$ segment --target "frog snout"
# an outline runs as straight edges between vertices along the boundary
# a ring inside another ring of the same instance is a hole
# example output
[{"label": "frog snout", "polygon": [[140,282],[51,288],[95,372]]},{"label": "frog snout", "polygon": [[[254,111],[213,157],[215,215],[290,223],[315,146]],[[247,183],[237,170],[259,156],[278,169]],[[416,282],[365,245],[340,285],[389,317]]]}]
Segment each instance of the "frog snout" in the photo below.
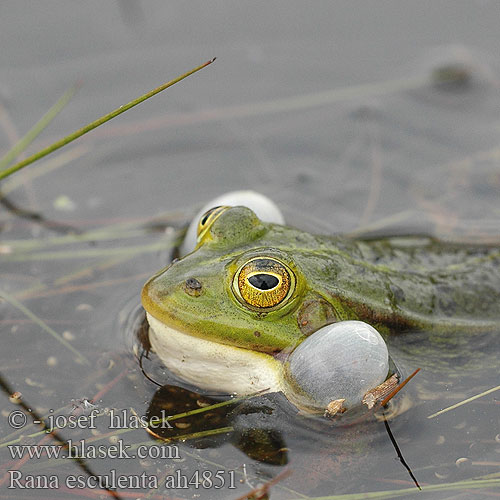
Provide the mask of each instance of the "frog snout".
[{"label": "frog snout", "polygon": [[159,285],[158,280],[152,277],[144,286],[142,292],[142,303],[145,309],[150,313],[152,308],[159,305],[163,303],[166,298],[169,294],[168,288]]}]

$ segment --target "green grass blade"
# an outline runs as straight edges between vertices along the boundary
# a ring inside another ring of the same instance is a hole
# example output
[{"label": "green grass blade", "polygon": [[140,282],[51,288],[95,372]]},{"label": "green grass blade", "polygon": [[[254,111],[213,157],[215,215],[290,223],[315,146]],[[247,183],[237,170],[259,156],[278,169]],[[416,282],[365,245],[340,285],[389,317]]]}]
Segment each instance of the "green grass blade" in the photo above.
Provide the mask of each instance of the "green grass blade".
[{"label": "green grass blade", "polygon": [[156,424],[170,421],[209,411],[225,406],[237,403],[243,400],[246,400],[266,392],[262,390],[251,394],[229,399],[225,401],[213,404],[208,406],[195,409],[187,411],[182,413],[176,414],[160,419],[155,418],[151,419],[152,423]]},{"label": "green grass blade", "polygon": [[78,85],[74,85],[63,94],[59,99],[45,114],[8,152],[0,159],[0,170],[3,169],[12,163],[20,153],[24,151],[33,141],[50,123],[62,110],[67,104],[77,90]]},{"label": "green grass blade", "polygon": [[44,162],[40,162],[37,166],[32,168],[25,176],[11,177],[2,184],[2,188],[0,194],[0,198],[3,198],[19,187],[24,186],[27,181],[32,181],[57,169],[69,164],[87,153],[88,148],[83,145],[79,145],[65,151],[48,159]]},{"label": "green grass blade", "polygon": [[212,63],[215,58],[199,66],[176,78],[137,98],[94,121],[89,124],[47,147],[10,167],[0,171],[0,180],[7,177],[13,173],[57,150],[73,141],[92,130],[157,94],[169,87],[179,82]]},{"label": "green grass blade", "polygon": [[[169,438],[165,437],[157,437],[157,439],[167,442],[180,441],[186,441],[211,436],[233,432],[234,428],[232,426],[223,427],[214,429],[210,429],[193,433],[174,436]],[[137,449],[140,446],[153,446],[151,441],[145,441],[131,445],[131,450]]]}]

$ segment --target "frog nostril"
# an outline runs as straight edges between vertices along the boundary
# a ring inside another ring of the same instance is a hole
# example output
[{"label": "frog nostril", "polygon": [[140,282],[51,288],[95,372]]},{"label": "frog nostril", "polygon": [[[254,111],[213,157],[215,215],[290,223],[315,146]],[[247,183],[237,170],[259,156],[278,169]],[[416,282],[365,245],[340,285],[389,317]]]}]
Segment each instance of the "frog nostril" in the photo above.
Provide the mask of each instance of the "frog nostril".
[{"label": "frog nostril", "polygon": [[186,286],[192,289],[198,290],[202,288],[202,286],[200,282],[196,279],[194,278],[190,278],[186,280]]},{"label": "frog nostril", "polygon": [[190,278],[185,281],[185,285],[184,288],[186,292],[190,295],[195,296],[199,296],[201,292],[202,288],[202,284],[196,279],[194,278]]}]

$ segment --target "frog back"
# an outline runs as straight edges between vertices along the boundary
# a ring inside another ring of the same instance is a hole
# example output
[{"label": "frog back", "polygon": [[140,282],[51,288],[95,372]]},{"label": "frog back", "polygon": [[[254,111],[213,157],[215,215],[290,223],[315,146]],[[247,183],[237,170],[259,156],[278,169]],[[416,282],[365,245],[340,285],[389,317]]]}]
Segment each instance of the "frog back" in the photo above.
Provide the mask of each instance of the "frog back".
[{"label": "frog back", "polygon": [[446,243],[430,237],[409,236],[384,238],[369,240],[357,240],[339,237],[322,239],[310,258],[316,259],[315,272],[309,277],[315,286],[332,304],[340,319],[360,319],[392,330],[419,329],[443,331],[467,330],[471,332],[488,331],[500,328],[500,248],[496,246],[487,246]]}]

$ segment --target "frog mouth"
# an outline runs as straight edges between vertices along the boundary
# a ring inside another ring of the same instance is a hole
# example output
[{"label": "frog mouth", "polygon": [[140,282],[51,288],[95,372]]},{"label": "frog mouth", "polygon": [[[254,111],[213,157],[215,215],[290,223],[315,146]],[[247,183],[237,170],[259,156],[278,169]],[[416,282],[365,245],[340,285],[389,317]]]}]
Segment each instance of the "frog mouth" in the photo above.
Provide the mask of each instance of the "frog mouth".
[{"label": "frog mouth", "polygon": [[271,355],[204,339],[180,331],[160,321],[147,312],[146,316],[150,326],[149,337],[152,348],[171,372],[188,382],[201,388],[223,392],[242,394],[249,394],[267,389],[272,392],[281,390],[282,364]]}]

